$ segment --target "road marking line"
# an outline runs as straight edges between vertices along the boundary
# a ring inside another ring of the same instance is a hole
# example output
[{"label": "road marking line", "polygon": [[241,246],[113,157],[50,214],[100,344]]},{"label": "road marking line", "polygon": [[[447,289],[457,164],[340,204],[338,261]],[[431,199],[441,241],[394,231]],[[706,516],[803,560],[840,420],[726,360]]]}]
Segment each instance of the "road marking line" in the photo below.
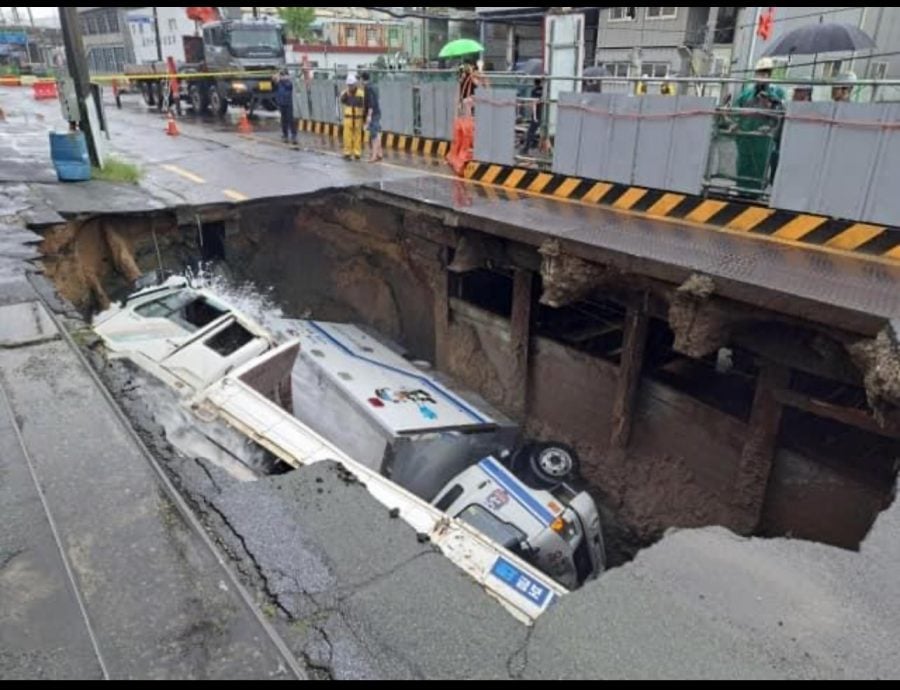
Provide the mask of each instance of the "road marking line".
[{"label": "road marking line", "polygon": [[184,178],[197,184],[205,184],[206,180],[186,170],[174,165],[164,164],[162,168],[172,173]]}]

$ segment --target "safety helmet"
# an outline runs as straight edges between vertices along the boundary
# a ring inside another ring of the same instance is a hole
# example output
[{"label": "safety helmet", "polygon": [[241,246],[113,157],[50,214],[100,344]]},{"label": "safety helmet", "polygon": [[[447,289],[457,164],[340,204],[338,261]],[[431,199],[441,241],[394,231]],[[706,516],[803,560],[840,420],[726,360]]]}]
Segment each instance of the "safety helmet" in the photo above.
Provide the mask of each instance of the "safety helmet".
[{"label": "safety helmet", "polygon": [[356,86],[358,83],[358,79],[356,73],[350,73],[347,77],[346,82],[347,86]]},{"label": "safety helmet", "polygon": [[850,85],[854,84],[858,82],[858,78],[856,74],[852,71],[848,71],[840,74],[833,80],[837,84]]},{"label": "safety helmet", "polygon": [[763,57],[757,62],[756,67],[756,72],[767,71],[773,71],[776,66],[774,60],[770,57]]}]

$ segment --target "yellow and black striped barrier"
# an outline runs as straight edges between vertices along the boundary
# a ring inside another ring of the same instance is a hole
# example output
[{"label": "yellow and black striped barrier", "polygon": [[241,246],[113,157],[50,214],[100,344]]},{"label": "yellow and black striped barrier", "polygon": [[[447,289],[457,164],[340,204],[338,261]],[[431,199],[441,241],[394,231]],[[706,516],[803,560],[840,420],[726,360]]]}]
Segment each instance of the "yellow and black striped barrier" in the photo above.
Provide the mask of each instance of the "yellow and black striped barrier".
[{"label": "yellow and black striped barrier", "polygon": [[[382,133],[382,142],[385,148],[402,152],[427,156],[445,157],[449,151],[450,142],[423,137],[402,135],[391,133]],[[343,134],[343,126],[338,124],[325,123],[306,120],[300,120],[300,130],[304,132],[334,138],[340,138]]]},{"label": "yellow and black striped barrier", "polygon": [[796,243],[900,261],[900,228],[830,218],[822,216],[777,210],[737,201],[713,199],[571,177],[533,170],[481,163],[470,163],[464,173],[467,179],[512,190],[636,213],[653,218],[709,226],[735,233],[765,237],[788,243]]},{"label": "yellow and black striped barrier", "polygon": [[[737,234],[767,238],[785,243],[805,245],[878,258],[892,262],[900,262],[900,228],[779,210],[739,201],[714,199],[572,177],[529,169],[474,162],[468,165],[464,173],[465,178],[509,193],[522,193],[605,207],[658,219],[709,227]],[[385,148],[412,153],[445,157],[449,150],[450,142],[388,133],[383,135]],[[341,137],[343,129],[341,125],[303,120],[300,127],[304,132],[333,137]]]}]

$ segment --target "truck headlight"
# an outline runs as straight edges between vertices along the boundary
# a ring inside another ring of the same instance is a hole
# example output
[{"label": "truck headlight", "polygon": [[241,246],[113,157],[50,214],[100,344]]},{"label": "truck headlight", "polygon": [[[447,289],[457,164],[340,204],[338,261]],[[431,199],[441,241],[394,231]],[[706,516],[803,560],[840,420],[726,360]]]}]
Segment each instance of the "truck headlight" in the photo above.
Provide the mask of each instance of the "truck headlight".
[{"label": "truck headlight", "polygon": [[232,82],[231,86],[234,91],[239,92],[243,92],[247,91],[247,85],[242,82]]}]

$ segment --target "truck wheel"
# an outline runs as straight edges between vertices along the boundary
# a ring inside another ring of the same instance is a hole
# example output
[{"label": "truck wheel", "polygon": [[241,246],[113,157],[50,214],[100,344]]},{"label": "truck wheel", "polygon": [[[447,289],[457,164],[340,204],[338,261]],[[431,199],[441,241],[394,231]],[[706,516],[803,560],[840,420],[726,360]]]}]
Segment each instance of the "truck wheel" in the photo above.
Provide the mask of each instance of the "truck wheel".
[{"label": "truck wheel", "polygon": [[228,108],[228,102],[221,88],[215,87],[210,89],[209,99],[212,112],[216,115],[220,117],[224,116],[227,112]]},{"label": "truck wheel", "polygon": [[144,82],[141,85],[141,91],[144,102],[149,107],[155,106],[154,92],[154,88],[152,83]]},{"label": "truck wheel", "polygon": [[575,481],[580,475],[580,459],[575,450],[568,446],[556,443],[544,443],[534,445],[525,449],[518,463],[520,470],[526,470],[536,484],[543,488],[552,489],[565,482]]},{"label": "truck wheel", "polygon": [[205,87],[201,85],[193,84],[189,90],[189,94],[191,105],[196,114],[202,114],[209,108],[209,100],[207,91]]}]

